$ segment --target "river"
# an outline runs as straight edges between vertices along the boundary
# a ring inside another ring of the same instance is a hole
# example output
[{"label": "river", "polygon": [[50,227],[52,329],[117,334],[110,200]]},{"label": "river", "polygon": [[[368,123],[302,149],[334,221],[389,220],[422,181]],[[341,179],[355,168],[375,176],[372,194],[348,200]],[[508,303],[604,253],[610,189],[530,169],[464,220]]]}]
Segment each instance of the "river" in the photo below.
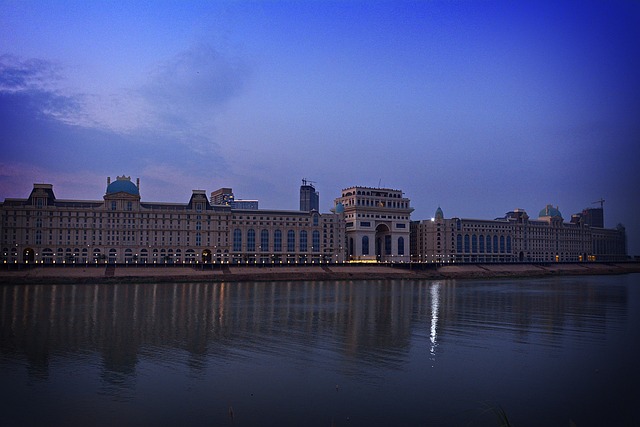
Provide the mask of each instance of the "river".
[{"label": "river", "polygon": [[197,425],[220,426],[500,426],[505,417],[514,426],[565,426],[640,425],[640,274],[481,280],[416,280],[162,284],[0,285],[0,425]]}]

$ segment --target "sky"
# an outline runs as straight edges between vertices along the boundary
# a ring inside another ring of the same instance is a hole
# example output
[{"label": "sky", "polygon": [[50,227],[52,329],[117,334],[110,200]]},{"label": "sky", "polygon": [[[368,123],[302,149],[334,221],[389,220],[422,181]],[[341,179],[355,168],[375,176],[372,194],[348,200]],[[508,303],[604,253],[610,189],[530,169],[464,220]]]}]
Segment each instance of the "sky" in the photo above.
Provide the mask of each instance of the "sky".
[{"label": "sky", "polygon": [[320,194],[321,212],[328,212],[343,189],[354,185],[400,189],[411,200],[413,220],[430,219],[440,205],[446,217],[493,219],[519,207],[535,218],[546,204],[558,206],[565,219],[604,198],[606,227],[626,226],[630,254],[640,254],[640,2],[634,1],[319,1],[265,2],[0,0],[0,199],[27,197],[35,183],[52,183],[57,199],[102,199],[108,178],[123,175],[139,178],[142,201],[188,202],[193,189],[233,188],[236,198],[259,199],[260,208],[298,210],[301,179],[312,180]]}]

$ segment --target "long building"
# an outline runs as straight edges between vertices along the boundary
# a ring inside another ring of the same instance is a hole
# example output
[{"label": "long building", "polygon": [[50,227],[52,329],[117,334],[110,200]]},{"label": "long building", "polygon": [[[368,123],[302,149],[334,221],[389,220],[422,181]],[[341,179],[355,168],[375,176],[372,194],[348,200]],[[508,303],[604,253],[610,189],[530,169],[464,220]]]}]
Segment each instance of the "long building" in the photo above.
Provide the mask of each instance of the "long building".
[{"label": "long building", "polygon": [[627,259],[625,227],[610,229],[601,227],[602,212],[584,212],[572,216],[570,223],[565,223],[558,208],[547,205],[534,220],[523,209],[516,209],[495,220],[456,218],[446,219],[440,207],[432,220],[412,221],[410,201],[401,190],[354,186],[343,189],[330,214],[317,211],[317,194],[303,180],[300,211],[253,209],[232,204],[233,194],[229,187],[214,191],[209,201],[205,190],[193,190],[187,203],[148,202],[141,200],[139,179],[134,184],[129,177],[119,176],[112,182],[108,177],[106,191],[101,200],[62,200],[55,197],[52,184],[34,184],[30,195],[23,199],[6,199],[0,205],[0,263],[75,264],[108,263],[135,264],[287,264],[362,262],[477,263],[500,262],[548,262],[621,261]]},{"label": "long building", "polygon": [[211,204],[204,190],[193,190],[187,203],[145,202],[140,199],[139,179],[135,185],[129,177],[121,176],[112,182],[107,178],[107,188],[102,200],[61,200],[56,198],[51,184],[35,184],[28,199],[6,199],[0,206],[0,243],[2,263],[86,264],[91,263],[155,264],[236,263],[248,264],[267,263],[328,263],[343,262],[344,225],[340,214],[329,213],[248,209],[235,209],[227,204]]},{"label": "long building", "polygon": [[482,263],[505,262],[570,262],[593,261],[622,261],[627,259],[625,227],[619,226],[615,229],[593,227],[583,220],[573,218],[572,223],[565,223],[561,214],[557,207],[548,205],[540,211],[537,219],[530,218],[525,210],[519,209],[509,212],[502,218],[492,220],[457,218],[445,219],[441,208],[437,209],[433,219],[411,222],[411,245],[412,261],[430,263]]}]

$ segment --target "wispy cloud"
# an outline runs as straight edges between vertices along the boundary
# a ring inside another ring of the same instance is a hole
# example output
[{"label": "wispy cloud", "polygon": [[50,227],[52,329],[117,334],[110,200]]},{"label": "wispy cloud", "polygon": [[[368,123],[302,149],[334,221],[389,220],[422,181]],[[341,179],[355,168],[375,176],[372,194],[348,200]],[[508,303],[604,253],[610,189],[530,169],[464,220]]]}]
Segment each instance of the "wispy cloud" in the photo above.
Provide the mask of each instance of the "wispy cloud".
[{"label": "wispy cloud", "polygon": [[37,97],[37,105],[40,113],[67,124],[129,134],[141,131],[146,133],[152,130],[168,133],[182,141],[193,140],[194,135],[210,135],[216,116],[234,96],[239,95],[249,75],[249,68],[243,60],[226,57],[208,44],[198,44],[150,67],[147,80],[138,86],[125,88],[107,95],[84,92],[78,87],[74,92],[67,87],[74,85],[65,79],[63,68],[52,62],[35,58],[21,58],[14,55],[0,55],[0,93],[11,94],[22,94]]},{"label": "wispy cloud", "polygon": [[234,97],[240,94],[249,75],[249,68],[244,61],[227,57],[208,45],[199,44],[176,55],[168,60],[158,64],[151,72],[149,80],[136,92],[146,104],[151,120],[147,125],[159,129],[198,152],[207,152],[215,142],[212,137],[215,132],[215,121],[218,115]]},{"label": "wispy cloud", "polygon": [[60,80],[59,67],[49,61],[38,59],[23,59],[14,55],[4,54],[0,56],[0,92],[11,93],[36,90],[37,91],[48,90],[45,88],[50,88],[52,83]]},{"label": "wispy cloud", "polygon": [[23,59],[11,54],[0,55],[0,94],[18,96],[29,99],[34,113],[53,118],[64,123],[71,124],[76,121],[79,116],[83,115],[83,107],[81,97],[66,94],[59,88],[62,81],[61,68],[55,63],[40,59]]}]

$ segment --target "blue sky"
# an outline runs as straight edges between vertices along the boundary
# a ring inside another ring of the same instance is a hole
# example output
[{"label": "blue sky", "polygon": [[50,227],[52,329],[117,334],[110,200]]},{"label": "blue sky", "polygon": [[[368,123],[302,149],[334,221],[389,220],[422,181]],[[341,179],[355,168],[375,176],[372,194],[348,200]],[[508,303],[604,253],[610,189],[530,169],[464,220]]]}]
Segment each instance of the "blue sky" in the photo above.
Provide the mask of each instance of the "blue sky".
[{"label": "blue sky", "polygon": [[640,3],[634,1],[520,2],[504,1],[340,2],[128,2],[0,1],[0,197],[27,197],[34,182],[53,183],[57,198],[102,199],[108,176],[125,175],[141,179],[141,198],[148,201],[187,202],[193,189],[233,188],[237,198],[257,198],[263,208],[297,209],[301,178],[313,179],[320,194],[322,211],[328,211],[342,188],[354,185],[381,186],[402,189],[415,207],[412,219],[428,219],[440,205],[447,217],[495,218],[518,206],[533,216],[548,203],[558,205],[566,220],[601,197],[605,199],[605,222],[610,228],[621,222],[627,227],[630,253],[640,255],[640,199],[638,166],[640,139]]}]

